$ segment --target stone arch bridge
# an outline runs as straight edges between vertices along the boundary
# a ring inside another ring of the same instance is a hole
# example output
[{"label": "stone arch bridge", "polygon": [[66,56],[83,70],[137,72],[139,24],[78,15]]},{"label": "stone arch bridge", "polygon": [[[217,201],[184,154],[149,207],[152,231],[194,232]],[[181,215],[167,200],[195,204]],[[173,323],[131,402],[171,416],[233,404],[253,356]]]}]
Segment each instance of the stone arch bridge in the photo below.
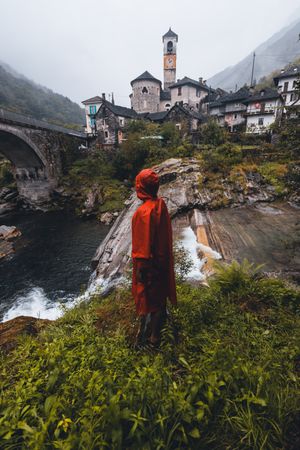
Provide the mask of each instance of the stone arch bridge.
[{"label": "stone arch bridge", "polygon": [[51,193],[58,185],[59,179],[62,174],[64,158],[67,152],[77,152],[80,145],[86,146],[87,137],[85,133],[62,127],[19,114],[0,109],[0,153],[13,163],[14,173],[19,193],[22,197],[31,203],[36,205],[44,203],[50,200]]}]

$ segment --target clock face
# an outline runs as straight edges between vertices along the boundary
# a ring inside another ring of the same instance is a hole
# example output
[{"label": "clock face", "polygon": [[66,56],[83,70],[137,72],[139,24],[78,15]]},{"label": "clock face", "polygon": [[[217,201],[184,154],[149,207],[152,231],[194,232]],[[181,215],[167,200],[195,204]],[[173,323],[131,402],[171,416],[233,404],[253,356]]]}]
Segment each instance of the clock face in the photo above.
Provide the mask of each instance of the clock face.
[{"label": "clock face", "polygon": [[176,56],[174,55],[165,55],[164,60],[164,68],[167,69],[174,69],[176,66]]}]

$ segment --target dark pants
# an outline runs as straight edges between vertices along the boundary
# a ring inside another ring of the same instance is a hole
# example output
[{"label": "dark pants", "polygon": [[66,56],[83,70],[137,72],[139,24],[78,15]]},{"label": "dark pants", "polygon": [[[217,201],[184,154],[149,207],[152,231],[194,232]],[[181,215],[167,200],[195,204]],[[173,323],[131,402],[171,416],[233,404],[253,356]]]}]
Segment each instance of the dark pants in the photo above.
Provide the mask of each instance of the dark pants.
[{"label": "dark pants", "polygon": [[138,331],[136,339],[137,345],[148,341],[153,344],[159,344],[161,337],[161,331],[165,323],[166,319],[166,311],[165,307],[160,309],[147,315],[140,316],[140,322]]}]

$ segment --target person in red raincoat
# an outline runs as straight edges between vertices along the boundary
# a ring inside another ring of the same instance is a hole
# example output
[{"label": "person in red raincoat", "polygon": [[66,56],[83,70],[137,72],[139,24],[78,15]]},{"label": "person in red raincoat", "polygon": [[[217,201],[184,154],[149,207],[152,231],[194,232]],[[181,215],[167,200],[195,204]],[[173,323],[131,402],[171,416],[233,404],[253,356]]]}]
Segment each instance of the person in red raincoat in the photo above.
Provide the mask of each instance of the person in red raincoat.
[{"label": "person in red raincoat", "polygon": [[149,343],[155,346],[159,345],[161,328],[166,316],[166,303],[168,298],[173,305],[177,304],[172,244],[172,230],[170,217],[164,199],[157,197],[159,179],[158,175],[150,169],[144,169],[136,176],[136,192],[139,199],[144,203],[138,207],[132,218],[132,251],[133,267],[132,290],[135,302],[137,314],[141,318],[137,341],[142,341],[146,320],[146,316],[150,313],[150,332]]}]

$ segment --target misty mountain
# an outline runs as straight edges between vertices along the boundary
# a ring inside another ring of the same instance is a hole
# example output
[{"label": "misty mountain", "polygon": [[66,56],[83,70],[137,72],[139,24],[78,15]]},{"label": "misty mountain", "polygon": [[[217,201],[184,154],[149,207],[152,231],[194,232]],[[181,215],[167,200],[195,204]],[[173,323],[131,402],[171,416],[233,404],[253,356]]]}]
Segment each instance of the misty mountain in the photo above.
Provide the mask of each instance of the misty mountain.
[{"label": "misty mountain", "polygon": [[8,65],[0,61],[0,107],[16,112],[35,117],[37,119],[65,125],[83,125],[85,121],[85,117],[84,110],[78,104],[73,102],[68,98],[54,92],[49,89],[34,82],[28,79],[23,75],[17,72]]},{"label": "misty mountain", "polygon": [[[300,56],[300,43],[299,39],[300,27],[300,19],[292,23],[275,34],[269,39],[254,50],[256,55],[255,62],[254,78],[257,82],[264,76],[266,76],[275,70],[282,68],[295,59]],[[220,87],[226,90],[234,90],[244,85],[245,83],[249,85],[251,80],[251,75],[253,55],[252,53],[238,63],[223,70],[207,80],[207,84],[215,88]]]}]

